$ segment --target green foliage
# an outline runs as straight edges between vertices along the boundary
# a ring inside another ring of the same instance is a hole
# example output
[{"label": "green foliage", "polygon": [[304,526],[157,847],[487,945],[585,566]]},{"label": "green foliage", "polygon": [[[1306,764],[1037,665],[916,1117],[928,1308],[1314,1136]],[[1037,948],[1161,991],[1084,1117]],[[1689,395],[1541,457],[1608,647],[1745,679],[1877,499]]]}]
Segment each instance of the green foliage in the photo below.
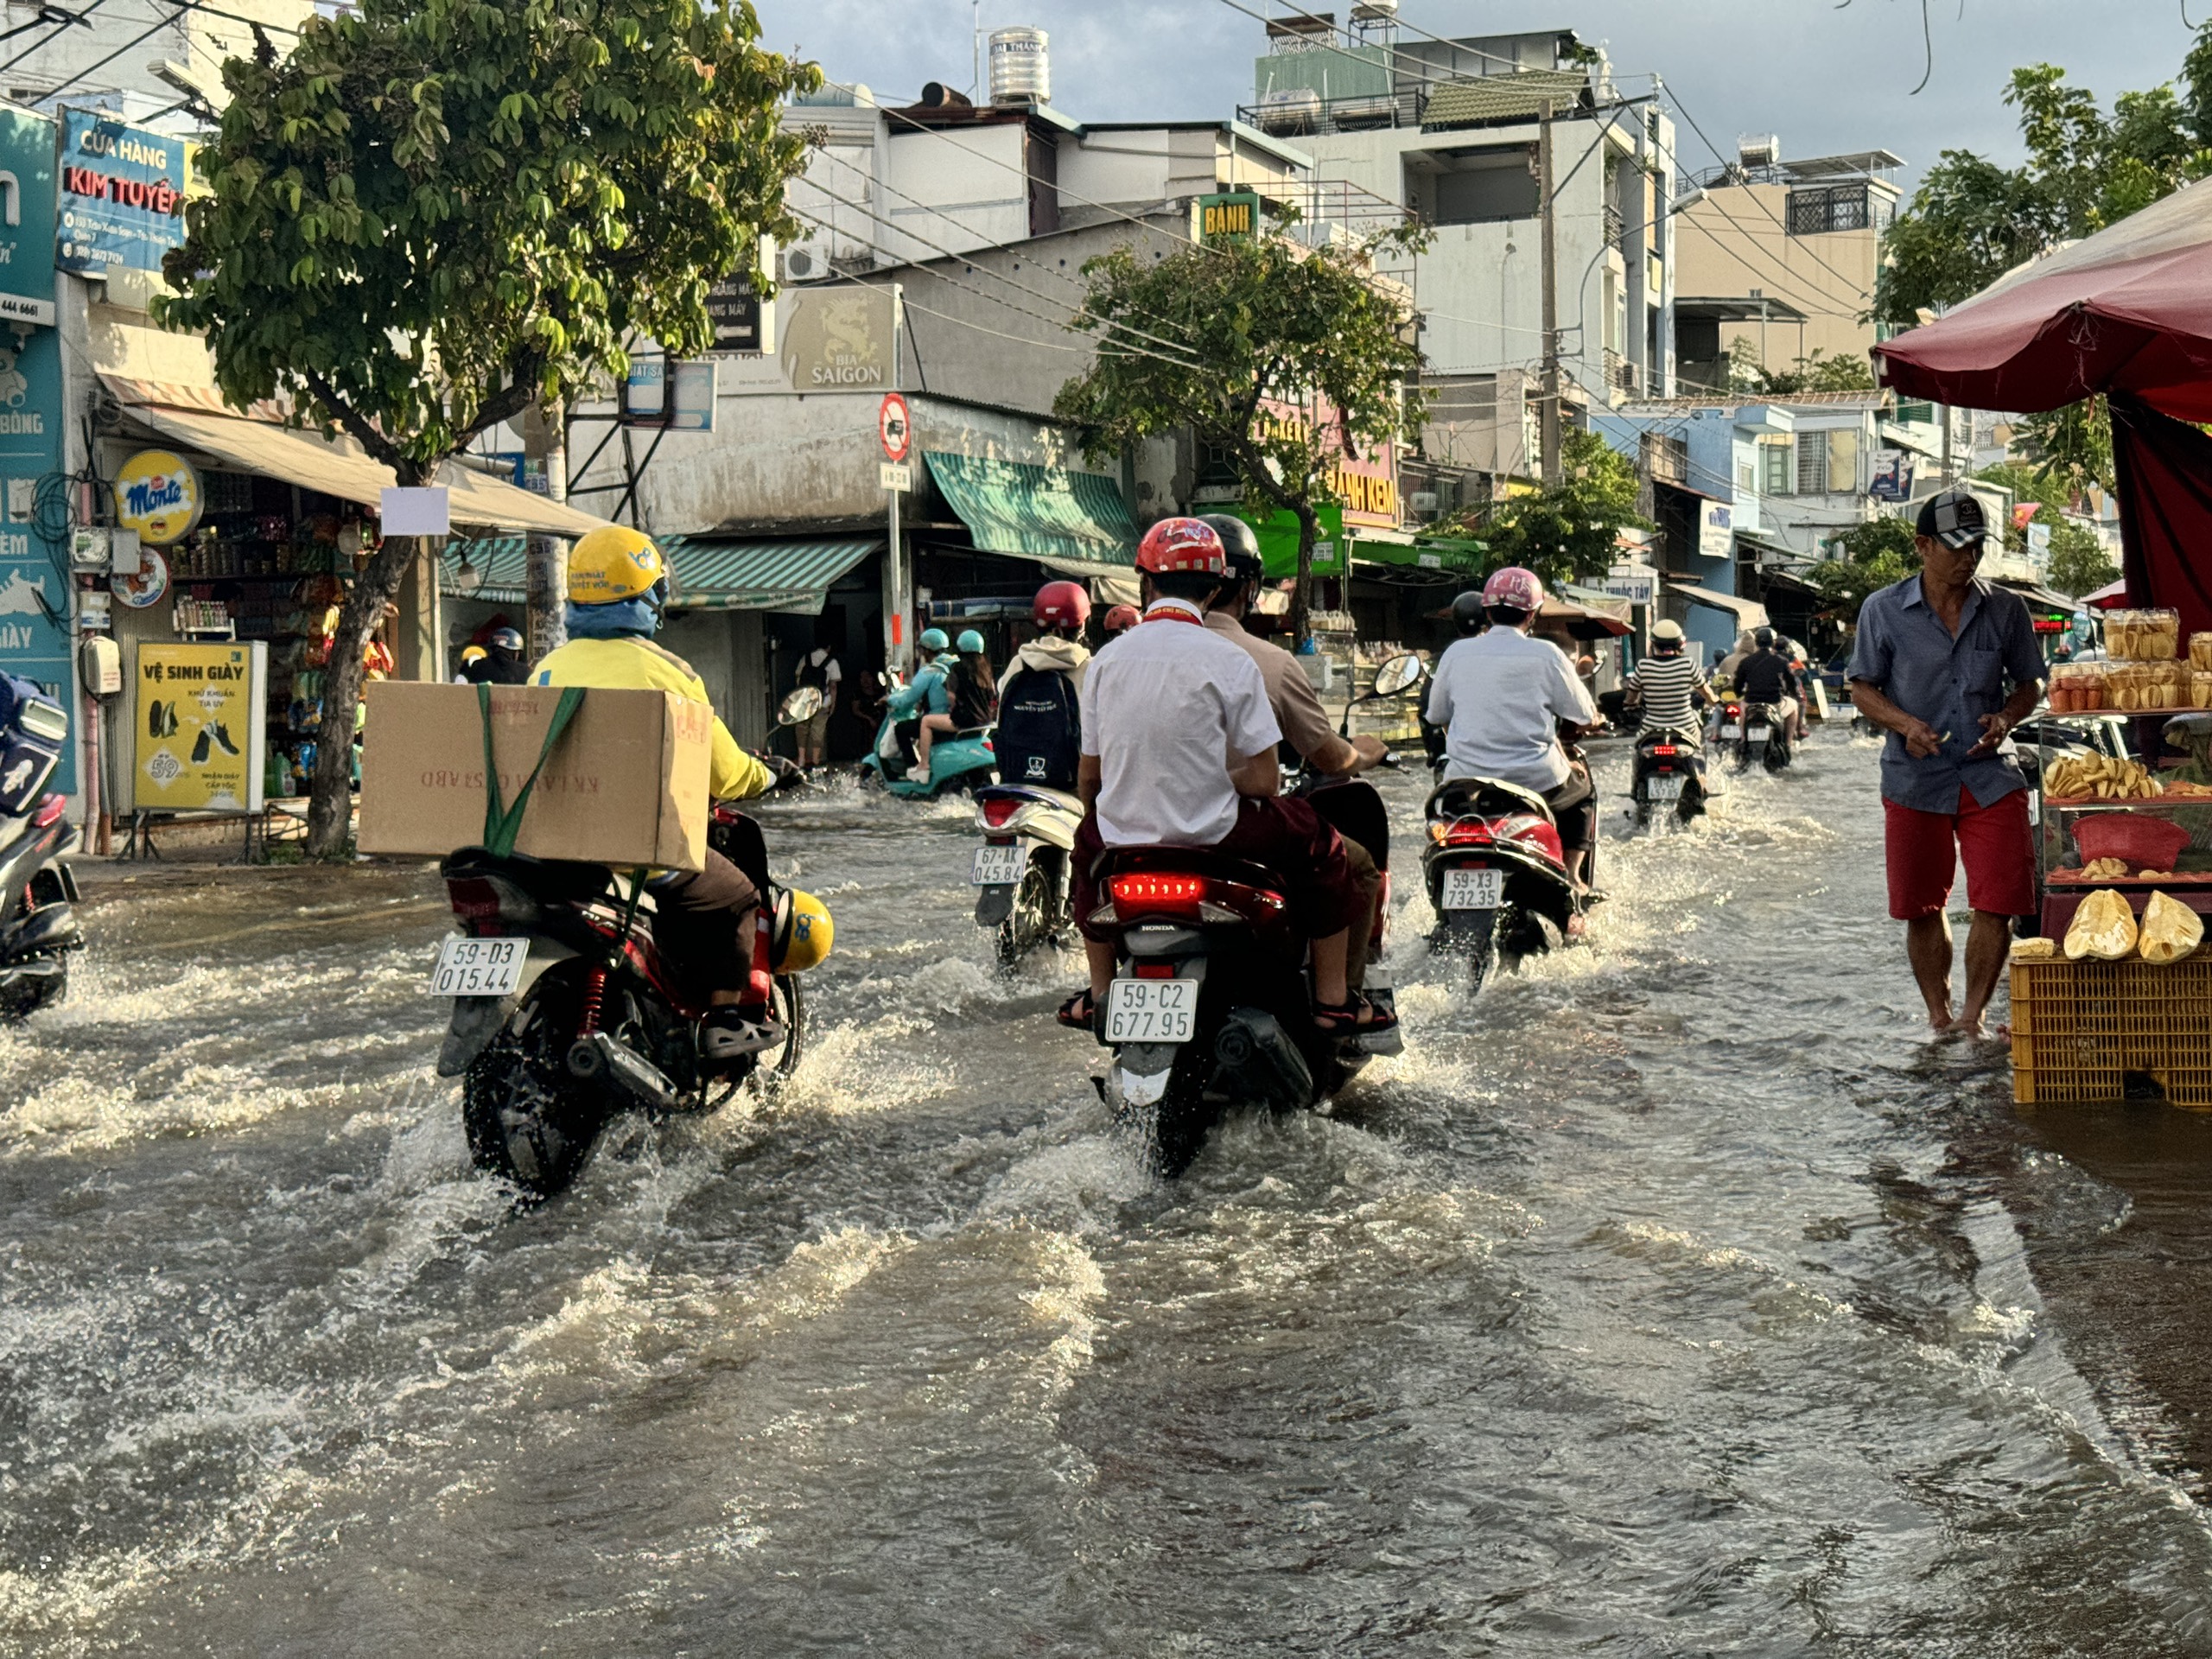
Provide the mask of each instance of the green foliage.
[{"label": "green foliage", "polygon": [[[2052,588],[2075,598],[2114,581],[2120,573],[2094,532],[2064,517],[2063,507],[2071,498],[2062,480],[2050,472],[2015,461],[1981,470],[1976,478],[2012,490],[2016,505],[2037,504],[2031,522],[2050,526],[2050,537],[2046,576]],[[2026,550],[2026,531],[2006,525],[2003,543],[2012,552]]]},{"label": "green foliage", "polygon": [[1829,539],[1830,557],[1814,567],[1808,579],[1833,601],[1854,625],[1862,604],[1871,594],[1916,574],[1921,567],[1910,521],[1902,517],[1883,517],[1860,523]]},{"label": "green foliage", "polygon": [[1556,488],[1510,497],[1471,512],[1459,523],[1459,531],[1488,543],[1486,566],[1490,570],[1516,564],[1535,571],[1548,585],[1602,577],[1619,556],[1618,537],[1623,528],[1651,528],[1636,512],[1640,485],[1634,464],[1595,433],[1567,432],[1561,440],[1561,484]]},{"label": "green foliage", "polygon": [[2048,582],[2053,588],[2071,597],[2080,597],[2114,582],[2121,573],[2094,534],[2079,524],[2063,521],[2053,530],[2047,566]]},{"label": "green foliage", "polygon": [[[1087,370],[1060,388],[1055,412],[1077,428],[1088,454],[1097,461],[1140,439],[1185,430],[1230,457],[1256,512],[1289,511],[1300,523],[1300,576],[1292,629],[1305,637],[1318,509],[1338,501],[1330,480],[1346,453],[1357,457],[1380,443],[1410,442],[1421,426],[1424,408],[1403,391],[1420,364],[1408,296],[1372,274],[1372,255],[1386,238],[1313,251],[1272,233],[1243,243],[1188,246],[1154,260],[1124,247],[1086,263],[1089,291],[1073,326],[1100,336],[1100,351]],[[1338,416],[1329,426],[1281,418],[1282,410],[1310,408],[1317,396]]]},{"label": "green foliage", "polygon": [[2015,422],[2014,449],[2035,465],[2037,480],[2070,501],[2094,486],[2113,491],[2116,479],[2109,411],[2105,397],[2099,396],[2050,411],[2023,416]]},{"label": "green foliage", "polygon": [[1802,392],[1874,391],[1875,385],[1870,359],[1853,353],[1831,354],[1818,347],[1808,356],[1799,356],[1789,369],[1769,370],[1760,365],[1754,352],[1744,351],[1749,341],[1740,341],[1731,355],[1731,389],[1764,397],[1783,397]]}]

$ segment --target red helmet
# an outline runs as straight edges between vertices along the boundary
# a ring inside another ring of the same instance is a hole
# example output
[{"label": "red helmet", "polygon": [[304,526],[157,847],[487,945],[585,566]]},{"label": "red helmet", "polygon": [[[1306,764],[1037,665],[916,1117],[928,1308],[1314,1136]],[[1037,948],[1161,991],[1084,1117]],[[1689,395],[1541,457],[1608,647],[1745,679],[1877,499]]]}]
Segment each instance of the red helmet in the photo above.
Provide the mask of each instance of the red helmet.
[{"label": "red helmet", "polygon": [[1087,623],[1091,607],[1089,594],[1080,583],[1071,581],[1059,581],[1048,583],[1036,594],[1033,605],[1033,620],[1039,628],[1059,627],[1079,630]]},{"label": "red helmet", "polygon": [[1226,555],[1217,531],[1198,518],[1171,518],[1160,520],[1145,533],[1138,550],[1135,561],[1138,569],[1155,575],[1189,571],[1223,575],[1227,574]]},{"label": "red helmet", "polygon": [[1119,604],[1110,608],[1105,615],[1103,625],[1106,632],[1110,635],[1121,632],[1138,625],[1141,619],[1140,613],[1135,607],[1126,604]]}]

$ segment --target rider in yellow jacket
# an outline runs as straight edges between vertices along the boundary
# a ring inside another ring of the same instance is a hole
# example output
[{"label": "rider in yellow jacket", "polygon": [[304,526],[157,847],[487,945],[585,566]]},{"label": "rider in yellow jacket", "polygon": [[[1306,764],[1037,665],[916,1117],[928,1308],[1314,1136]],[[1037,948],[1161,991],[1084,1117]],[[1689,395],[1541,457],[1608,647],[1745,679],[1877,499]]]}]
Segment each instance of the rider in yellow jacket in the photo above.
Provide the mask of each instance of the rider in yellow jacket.
[{"label": "rider in yellow jacket", "polygon": [[[633,530],[607,525],[581,537],[569,555],[565,620],[569,639],[534,667],[529,683],[540,685],[661,690],[710,706],[705,684],[683,659],[655,643],[669,592],[664,561],[650,538]],[[753,881],[720,854],[709,850],[702,871],[658,876],[651,885],[656,903],[655,935],[664,954],[688,981],[709,992],[712,1009],[699,1035],[702,1054],[711,1065],[781,1045],[787,1034],[766,1005],[749,1002],[754,917],[760,896]],[[741,749],[718,716],[714,720],[709,791],[716,799],[741,799],[767,792],[774,781],[767,767]]]}]

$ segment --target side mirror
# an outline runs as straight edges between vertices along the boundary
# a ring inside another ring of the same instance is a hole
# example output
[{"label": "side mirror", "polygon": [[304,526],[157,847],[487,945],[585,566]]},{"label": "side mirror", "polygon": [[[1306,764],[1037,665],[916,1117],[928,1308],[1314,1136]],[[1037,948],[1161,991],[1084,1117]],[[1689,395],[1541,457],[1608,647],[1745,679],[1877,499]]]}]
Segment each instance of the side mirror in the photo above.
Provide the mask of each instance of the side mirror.
[{"label": "side mirror", "polygon": [[778,721],[779,726],[795,726],[812,718],[823,707],[824,696],[820,688],[808,686],[797,689],[785,699],[779,711]]},{"label": "side mirror", "polygon": [[1415,654],[1406,653],[1388,659],[1377,668],[1374,685],[1376,697],[1391,697],[1402,695],[1421,684],[1428,673],[1427,666]]}]

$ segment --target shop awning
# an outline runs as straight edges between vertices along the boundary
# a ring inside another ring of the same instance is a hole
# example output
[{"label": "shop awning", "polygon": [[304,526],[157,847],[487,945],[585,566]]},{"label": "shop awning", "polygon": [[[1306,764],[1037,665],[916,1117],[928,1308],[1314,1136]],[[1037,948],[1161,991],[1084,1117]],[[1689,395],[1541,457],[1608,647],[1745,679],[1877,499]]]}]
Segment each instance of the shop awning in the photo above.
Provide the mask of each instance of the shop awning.
[{"label": "shop awning", "polygon": [[[677,537],[664,544],[674,575],[671,610],[783,610],[817,607],[824,593],[853,566],[885,545],[880,538],[775,542],[726,541]],[[448,546],[441,563],[441,591],[447,595],[512,606],[526,602],[526,538],[515,537],[455,541]],[[483,576],[472,593],[461,576],[464,562]]]},{"label": "shop awning", "polygon": [[440,563],[440,592],[446,597],[472,599],[496,604],[521,605],[527,601],[527,538],[518,537],[451,539],[443,551]]},{"label": "shop awning", "polygon": [[2128,602],[2126,595],[2126,584],[2124,578],[2097,589],[2083,597],[2082,603],[2086,607],[2101,610],[2125,607]]},{"label": "shop awning", "polygon": [[2084,603],[2036,582],[1999,578],[1999,584],[2019,594],[2032,610],[2047,613],[2069,614],[2084,608]]},{"label": "shop awning", "polygon": [[1399,566],[1440,573],[1481,574],[1484,567],[1488,550],[1487,543],[1463,538],[1442,538],[1401,543],[1357,537],[1350,541],[1351,557],[1355,563]]},{"label": "shop awning", "polygon": [[1064,570],[1070,563],[1089,567],[1080,574],[1125,573],[1133,568],[1139,532],[1115,482],[1106,477],[1031,464],[925,451],[925,459],[939,491],[982,550],[1054,564]]},{"label": "shop awning", "polygon": [[1751,629],[1770,625],[1770,618],[1764,606],[1758,602],[1669,580],[1665,584],[1667,591],[1700,605],[1731,614],[1737,619],[1741,627]]},{"label": "shop awning", "polygon": [[[226,467],[282,480],[375,509],[380,506],[383,491],[396,485],[396,474],[347,441],[238,416],[143,403],[126,404],[126,414],[175,442],[218,458]],[[608,522],[499,480],[456,461],[448,461],[439,480],[450,492],[450,517],[455,527],[528,531],[574,538]],[[131,383],[103,376],[119,397]]]}]

